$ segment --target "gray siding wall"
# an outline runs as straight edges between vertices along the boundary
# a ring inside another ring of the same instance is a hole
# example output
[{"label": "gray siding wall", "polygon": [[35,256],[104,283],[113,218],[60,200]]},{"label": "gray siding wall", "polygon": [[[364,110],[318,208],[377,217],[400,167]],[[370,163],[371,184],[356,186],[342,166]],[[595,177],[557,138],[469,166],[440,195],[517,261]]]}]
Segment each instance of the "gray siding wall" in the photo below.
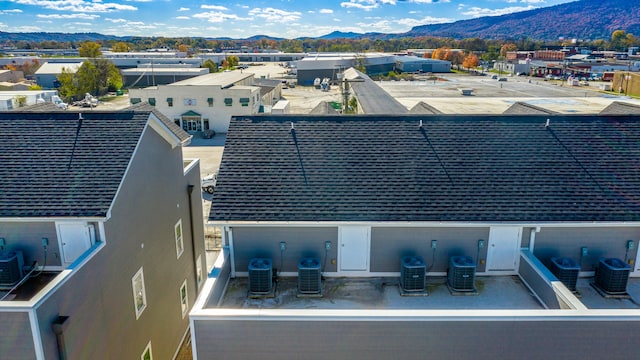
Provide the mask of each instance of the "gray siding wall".
[{"label": "gray siding wall", "polygon": [[[325,258],[325,241],[331,241],[332,245],[326,263],[325,272],[336,272],[336,264],[332,264],[332,260],[337,259],[338,227],[233,227],[233,239],[235,263],[235,271],[242,272],[247,272],[250,259],[258,257],[272,258],[273,267],[285,272],[297,272],[297,263],[301,257],[319,257],[323,262]],[[283,265],[281,270],[280,241],[285,241],[287,245],[282,261]]]},{"label": "gray siding wall", "polygon": [[637,333],[640,329],[640,323],[637,319],[628,321],[595,321],[591,319],[577,319],[570,321],[544,320],[531,320],[479,321],[475,319],[408,321],[274,321],[260,319],[241,321],[226,320],[212,321],[195,321],[198,359],[259,359],[263,360],[296,359],[348,359],[352,360],[397,359],[559,359],[567,360],[600,359],[628,359],[637,358]]},{"label": "gray siding wall", "polygon": [[30,360],[35,358],[35,353],[33,339],[28,313],[24,312],[0,312],[0,322],[2,329],[0,332],[0,358],[18,360]]},{"label": "gray siding wall", "polygon": [[[181,148],[172,149],[154,130],[148,129],[145,133],[112,212],[112,217],[105,223],[106,246],[78,271],[37,310],[47,360],[57,358],[55,337],[49,325],[59,316],[69,316],[65,337],[69,359],[138,359],[149,341],[151,340],[154,359],[171,359],[175,352],[188,326],[188,316],[182,318],[179,291],[181,285],[186,278],[190,307],[196,298],[187,189],[188,183],[195,186],[192,196],[194,224],[197,250],[204,260],[203,218],[199,187],[199,166],[185,179],[184,174]],[[136,321],[131,280],[140,267],[144,268],[147,307]],[[185,252],[177,260],[174,236],[174,225],[181,217]]]},{"label": "gray siding wall", "polygon": [[551,257],[569,257],[579,262],[581,253],[581,247],[588,247],[588,255],[582,259],[582,271],[593,271],[597,266],[599,259],[614,257],[624,260],[627,240],[635,240],[635,249],[629,252],[629,258],[635,260],[638,247],[638,239],[640,239],[640,227],[607,227],[597,228],[582,227],[578,228],[542,228],[540,232],[536,234],[535,239],[534,254],[549,268]]},{"label": "gray siding wall", "polygon": [[55,223],[53,222],[32,223],[22,222],[0,222],[0,237],[5,238],[6,246],[5,251],[22,251],[24,256],[24,264],[30,266],[33,262],[37,260],[41,266],[44,262],[44,253],[42,245],[42,237],[48,238],[49,242],[47,258],[47,266],[61,266],[59,243],[58,245]]},{"label": "gray siding wall", "polygon": [[[429,271],[436,272],[443,272],[447,270],[450,257],[462,255],[470,256],[475,259],[478,252],[478,239],[485,239],[485,247],[480,251],[477,271],[484,271],[484,265],[480,260],[486,259],[486,245],[489,234],[489,228],[476,227],[464,228],[430,228],[372,227],[371,234],[371,272],[399,272],[401,267],[401,257],[417,255],[424,257],[428,267],[434,266]],[[435,254],[435,263],[433,260],[433,252],[431,248],[431,240],[437,240],[437,246]]]},{"label": "gray siding wall", "polygon": [[519,271],[518,271],[520,276],[539,298],[548,309],[560,309],[561,305],[551,283],[553,281],[558,282],[559,280],[537,259],[533,255],[530,251],[525,250],[520,253]]}]

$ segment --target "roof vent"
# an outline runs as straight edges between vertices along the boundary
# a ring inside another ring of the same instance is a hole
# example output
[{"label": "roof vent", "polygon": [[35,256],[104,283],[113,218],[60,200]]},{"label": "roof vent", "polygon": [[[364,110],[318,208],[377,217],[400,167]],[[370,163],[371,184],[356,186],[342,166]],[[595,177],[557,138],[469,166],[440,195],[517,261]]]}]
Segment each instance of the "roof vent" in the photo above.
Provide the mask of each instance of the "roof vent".
[{"label": "roof vent", "polygon": [[547,129],[550,125],[550,119],[546,119],[545,129],[546,127]]}]

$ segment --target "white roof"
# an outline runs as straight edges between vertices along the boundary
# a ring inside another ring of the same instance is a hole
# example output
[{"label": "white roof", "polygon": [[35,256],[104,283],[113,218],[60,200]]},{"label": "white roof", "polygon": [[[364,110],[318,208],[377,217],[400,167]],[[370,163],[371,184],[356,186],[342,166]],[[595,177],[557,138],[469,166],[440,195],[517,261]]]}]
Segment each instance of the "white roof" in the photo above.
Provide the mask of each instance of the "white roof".
[{"label": "white roof", "polygon": [[237,71],[222,72],[220,73],[212,73],[195,77],[170,84],[169,86],[216,86],[227,87],[253,76],[253,73]]},{"label": "white roof", "polygon": [[62,73],[63,68],[70,72],[75,73],[82,64],[82,62],[57,63],[51,63],[47,62],[42,65],[34,74],[58,74]]}]

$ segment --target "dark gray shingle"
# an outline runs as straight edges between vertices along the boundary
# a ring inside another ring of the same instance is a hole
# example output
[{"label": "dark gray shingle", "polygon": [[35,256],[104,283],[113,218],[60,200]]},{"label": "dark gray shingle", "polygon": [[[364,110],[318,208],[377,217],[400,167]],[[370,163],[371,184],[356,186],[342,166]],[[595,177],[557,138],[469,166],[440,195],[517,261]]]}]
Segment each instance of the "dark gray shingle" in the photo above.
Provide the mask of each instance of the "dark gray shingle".
[{"label": "dark gray shingle", "polygon": [[29,112],[14,112],[0,113],[0,217],[105,217],[110,206],[144,128],[149,118],[149,112],[117,112],[109,113],[92,111],[82,114],[83,119],[80,124],[78,113],[66,112],[45,113]]},{"label": "dark gray shingle", "polygon": [[[605,118],[594,116],[484,116],[433,115],[426,118],[418,116],[301,116],[282,117],[238,117],[231,121],[209,219],[215,221],[514,221],[522,222],[571,221],[640,221],[640,117]],[[291,121],[295,122],[295,132],[291,133]],[[544,127],[548,117],[551,127]],[[422,118],[423,128],[418,127]]]}]

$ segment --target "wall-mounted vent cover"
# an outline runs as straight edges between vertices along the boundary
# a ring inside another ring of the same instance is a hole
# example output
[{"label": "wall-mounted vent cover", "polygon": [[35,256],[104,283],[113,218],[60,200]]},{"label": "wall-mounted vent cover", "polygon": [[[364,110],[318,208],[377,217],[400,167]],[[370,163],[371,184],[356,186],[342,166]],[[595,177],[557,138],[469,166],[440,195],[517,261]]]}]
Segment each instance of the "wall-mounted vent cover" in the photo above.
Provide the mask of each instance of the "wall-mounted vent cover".
[{"label": "wall-mounted vent cover", "polygon": [[418,256],[406,256],[401,259],[401,268],[400,285],[403,291],[408,292],[422,292],[426,290],[425,282],[426,278],[426,264],[423,258]]},{"label": "wall-mounted vent cover", "polygon": [[23,269],[24,263],[22,251],[10,251],[8,252],[0,252],[0,287],[12,287],[18,283],[23,278]]},{"label": "wall-mounted vent cover", "polygon": [[250,260],[248,268],[248,272],[249,294],[267,294],[271,292],[272,288],[272,263],[271,259],[265,258],[255,258]]},{"label": "wall-mounted vent cover", "polygon": [[321,294],[321,267],[319,258],[301,258],[298,263],[298,292],[301,294]]},{"label": "wall-mounted vent cover", "polygon": [[450,259],[448,273],[448,286],[454,291],[475,291],[475,279],[476,265],[473,259],[468,256],[452,256]]}]

